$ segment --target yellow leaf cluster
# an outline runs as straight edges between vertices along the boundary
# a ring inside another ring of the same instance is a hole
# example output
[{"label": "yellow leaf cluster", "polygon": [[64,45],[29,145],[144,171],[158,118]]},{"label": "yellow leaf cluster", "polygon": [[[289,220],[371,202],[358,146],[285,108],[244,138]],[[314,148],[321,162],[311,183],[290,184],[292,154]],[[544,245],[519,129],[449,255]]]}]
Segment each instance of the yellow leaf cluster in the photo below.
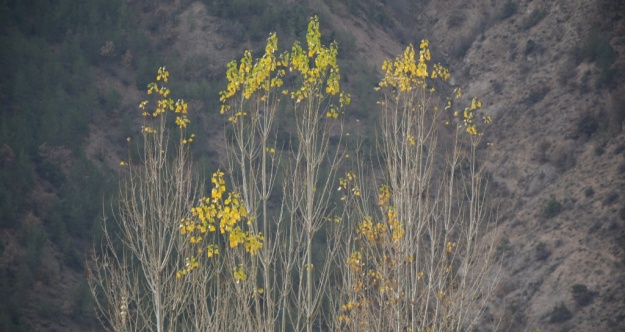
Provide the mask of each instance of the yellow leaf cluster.
[{"label": "yellow leaf cluster", "polygon": [[356,252],[352,252],[347,262],[349,267],[354,271],[356,272],[360,272],[364,266],[364,262],[361,260],[363,259],[362,255],[360,251],[354,251]]},{"label": "yellow leaf cluster", "polygon": [[229,242],[230,248],[234,248],[241,244],[242,244],[247,252],[253,255],[257,254],[259,250],[263,247],[264,237],[262,233],[256,234],[242,230],[238,225],[230,231],[229,236]]},{"label": "yellow leaf cluster", "polygon": [[214,255],[218,255],[219,253],[219,249],[217,245],[215,244],[208,244],[206,250],[207,248],[207,256],[208,258],[212,258]]},{"label": "yellow leaf cluster", "polygon": [[463,112],[463,124],[465,127],[467,133],[474,136],[478,135],[482,135],[483,133],[478,132],[476,123],[474,119],[476,111],[482,107],[482,103],[475,97],[471,100],[471,106],[465,108]]},{"label": "yellow leaf cluster", "polygon": [[[339,99],[341,107],[349,104],[349,96],[340,92],[340,71],[337,61],[338,47],[335,42],[331,43],[329,47],[322,45],[318,17],[314,16],[309,22],[306,40],[307,51],[305,51],[300,43],[296,42],[293,46],[290,54],[287,58],[288,60],[289,71],[297,71],[301,76],[301,86],[291,93],[291,97],[297,103],[309,98],[320,96],[323,97],[322,90],[328,95],[335,95],[339,93]],[[338,118],[338,112],[332,110],[326,115],[330,118]],[[325,89],[321,89],[325,84]]]},{"label": "yellow leaf cluster", "polygon": [[[397,210],[391,204],[391,192],[389,186],[385,186],[379,188],[378,201],[381,212],[380,221],[375,222],[374,217],[368,216],[357,225],[356,232],[357,236],[354,249],[347,260],[347,264],[352,272],[352,291],[353,296],[349,302],[341,307],[341,317],[340,321],[347,324],[361,320],[363,315],[369,315],[371,307],[397,303],[402,293],[397,291],[399,286],[397,275],[393,273],[398,265],[415,260],[413,256],[405,256],[402,252],[400,245],[405,236],[405,230]],[[344,178],[343,183],[349,183],[348,179]],[[420,274],[416,277],[420,279],[424,275]]]},{"label": "yellow leaf cluster", "polygon": [[455,249],[457,247],[457,243],[448,241],[446,244],[445,249],[446,247],[445,251],[447,255],[451,255],[453,253],[454,247]]},{"label": "yellow leaf cluster", "polygon": [[236,279],[237,283],[238,283],[241,281],[245,281],[247,278],[247,276],[244,269],[242,265],[238,265],[240,266],[234,268],[233,271],[234,278]]},{"label": "yellow leaf cluster", "polygon": [[185,264],[184,268],[176,273],[176,278],[180,278],[199,266],[199,263],[195,257],[190,257],[185,260]]},{"label": "yellow leaf cluster", "polygon": [[339,186],[338,191],[345,190],[346,192],[341,198],[341,200],[347,200],[347,190],[349,187],[351,193],[355,196],[360,196],[361,192],[359,187],[356,181],[356,174],[352,171],[348,171],[344,177],[339,178]]},{"label": "yellow leaf cluster", "polygon": [[[380,87],[391,86],[397,88],[402,92],[412,90],[415,86],[423,86],[425,83],[424,79],[428,76],[427,67],[424,56],[420,54],[420,61],[418,64],[415,58],[415,51],[413,45],[408,45],[403,54],[397,57],[395,61],[390,60],[388,59],[383,62],[382,69],[385,73],[385,77],[380,84]],[[429,55],[429,50],[427,54]]]},{"label": "yellow leaf cluster", "polygon": [[448,69],[439,64],[434,64],[433,66],[433,70],[431,74],[431,78],[436,79],[434,78],[439,78],[444,81],[446,81],[450,78],[450,74]]},{"label": "yellow leaf cluster", "polygon": [[157,133],[157,130],[154,128],[147,126],[142,126],[142,132],[148,134],[153,134]]},{"label": "yellow leaf cluster", "polygon": [[190,134],[192,135],[188,138],[184,139],[182,139],[182,143],[185,144],[186,144],[190,143],[194,141],[195,134]]},{"label": "yellow leaf cluster", "polygon": [[[240,103],[255,97],[261,102],[267,102],[272,98],[278,98],[272,93],[283,86],[283,78],[286,74],[286,71],[298,73],[300,77],[298,81],[302,84],[293,91],[282,89],[281,93],[290,96],[297,103],[312,97],[324,97],[323,93],[330,95],[340,94],[339,102],[341,107],[350,103],[350,97],[340,91],[340,73],[336,58],[338,51],[337,45],[333,42],[328,48],[322,45],[318,18],[315,16],[310,20],[306,37],[306,51],[299,42],[295,42],[290,52],[285,52],[277,56],[278,48],[278,40],[274,32],[267,40],[264,56],[253,61],[251,51],[245,51],[239,62],[231,61],[227,66],[226,77],[228,82],[226,89],[220,92],[221,114],[227,113],[231,108],[231,102]],[[238,117],[245,116],[246,112],[238,112],[228,117],[229,122],[236,123]],[[328,118],[338,118],[339,112],[334,108],[326,114]],[[233,101],[236,95],[240,97]]]},{"label": "yellow leaf cluster", "polygon": [[[164,114],[168,111],[172,111],[178,114],[175,122],[180,129],[185,129],[190,121],[186,114],[188,113],[188,105],[184,100],[180,99],[176,101],[169,97],[171,90],[162,85],[160,87],[156,82],[152,82],[147,85],[147,94],[150,95],[154,94],[159,96],[158,97],[156,109],[152,112],[145,111],[141,114],[145,117],[151,116],[156,118]],[[168,82],[169,74],[165,67],[159,67],[156,79],[158,81]],[[145,133],[155,133],[156,131],[145,125],[143,131]],[[140,102],[139,107],[140,109],[145,110],[148,100]],[[182,140],[184,144],[192,141],[192,138],[183,138]]]},{"label": "yellow leaf cluster", "polygon": [[178,113],[187,114],[188,110],[188,104],[183,100],[180,99],[176,101],[175,106],[175,113]]},{"label": "yellow leaf cluster", "polygon": [[[276,56],[278,40],[276,35],[273,32],[268,39],[265,49],[265,54],[254,62],[250,51],[245,51],[243,56],[239,62],[235,61],[228,62],[226,76],[228,83],[226,89],[220,92],[221,114],[226,113],[230,108],[228,101],[241,92],[244,99],[249,99],[258,94],[259,101],[263,102],[267,101],[272,90],[276,88],[280,88],[283,84],[282,77],[286,74],[283,67],[284,55]],[[232,122],[236,122],[236,118],[245,115],[244,113],[238,113],[228,119]]]},{"label": "yellow leaf cluster", "polygon": [[[191,210],[192,218],[182,220],[180,224],[180,233],[188,237],[191,245],[199,245],[205,238],[205,234],[215,233],[219,228],[219,234],[223,235],[227,241],[229,248],[244,247],[246,252],[255,255],[263,247],[264,237],[261,233],[256,234],[251,231],[245,230],[245,225],[250,224],[243,221],[247,218],[247,212],[238,193],[234,192],[228,192],[223,172],[218,170],[211,177],[212,188],[210,197],[205,197],[201,199],[198,205]],[[210,243],[205,247],[208,259],[220,254],[219,244]],[[239,277],[237,281],[245,280],[242,268],[234,275]],[[194,267],[193,265],[182,273],[183,275],[191,271]],[[199,248],[198,252],[203,251]]]},{"label": "yellow leaf cluster", "polygon": [[384,185],[380,187],[378,195],[378,205],[382,207],[384,207],[388,206],[390,199],[390,190],[389,186],[385,185]]},{"label": "yellow leaf cluster", "polygon": [[336,108],[332,107],[331,107],[329,111],[326,114],[327,118],[334,118],[334,119],[338,118],[339,113],[338,112]]},{"label": "yellow leaf cluster", "polygon": [[391,231],[391,235],[393,243],[393,245],[397,245],[403,237],[405,233],[405,230],[402,223],[398,220],[396,211],[391,206],[388,210],[387,214],[388,220],[387,218],[387,223]]},{"label": "yellow leaf cluster", "polygon": [[161,79],[165,82],[167,82],[168,81],[169,73],[166,69],[167,68],[163,66],[158,69],[157,81],[160,81]]},{"label": "yellow leaf cluster", "polygon": [[[392,87],[396,89],[398,93],[410,91],[418,87],[427,88],[426,78],[439,79],[445,81],[449,79],[450,75],[448,69],[439,64],[434,64],[430,72],[428,68],[428,64],[431,60],[431,56],[429,48],[429,42],[426,40],[422,40],[419,46],[418,60],[414,45],[408,45],[402,54],[397,57],[394,61],[389,59],[383,61],[382,69],[385,73],[384,79],[380,82],[379,87]],[[429,92],[435,92],[434,88],[429,88]]]},{"label": "yellow leaf cluster", "polygon": [[386,232],[385,225],[382,223],[374,223],[371,217],[366,218],[358,224],[356,231],[358,235],[357,239],[365,239],[369,243],[379,243],[383,239]]},{"label": "yellow leaf cluster", "polygon": [[187,126],[190,121],[187,117],[183,115],[184,116],[177,116],[175,122],[179,127],[179,128],[183,129],[187,127]]},{"label": "yellow leaf cluster", "polygon": [[341,310],[343,314],[339,316],[339,322],[343,322],[348,323],[351,321],[350,315],[355,315],[355,312],[362,308],[366,303],[366,300],[362,300],[357,302],[358,301],[348,301],[348,303],[341,306]]}]

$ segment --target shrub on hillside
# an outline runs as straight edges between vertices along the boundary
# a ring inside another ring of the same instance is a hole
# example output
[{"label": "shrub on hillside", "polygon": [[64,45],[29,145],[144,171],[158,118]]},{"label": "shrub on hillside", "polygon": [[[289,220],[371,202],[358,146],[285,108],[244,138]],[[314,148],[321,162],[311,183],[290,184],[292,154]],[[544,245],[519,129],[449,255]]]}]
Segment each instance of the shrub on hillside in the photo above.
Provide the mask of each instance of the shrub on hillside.
[{"label": "shrub on hillside", "polygon": [[581,137],[584,138],[588,138],[592,136],[599,128],[599,124],[597,120],[594,116],[590,114],[586,114],[578,120],[576,125],[577,129],[575,136],[577,138]]},{"label": "shrub on hillside", "polygon": [[542,242],[541,241],[536,248],[535,256],[537,260],[541,261],[546,259],[551,255],[551,251],[548,248],[546,243]]},{"label": "shrub on hillside", "polygon": [[551,196],[549,200],[545,203],[543,210],[543,213],[542,213],[545,218],[552,218],[558,215],[562,210],[562,204],[553,196]]},{"label": "shrub on hillside", "polygon": [[559,323],[564,322],[572,318],[574,316],[573,315],[563,302],[560,302],[560,304],[556,305],[553,309],[549,315],[550,319],[550,323]]},{"label": "shrub on hillside", "polygon": [[512,1],[508,1],[503,7],[500,15],[502,20],[508,18],[516,13],[517,9],[517,7],[516,3]]},{"label": "shrub on hillside", "polygon": [[595,63],[600,72],[596,83],[598,87],[611,83],[614,77],[614,71],[611,69],[612,65],[616,59],[616,54],[608,39],[597,29],[592,29],[581,43],[581,46],[575,49],[574,56],[579,62],[586,60]]},{"label": "shrub on hillside", "polygon": [[589,290],[586,285],[582,284],[576,284],[572,286],[572,295],[577,304],[581,306],[585,306],[591,303],[593,300],[596,293]]}]

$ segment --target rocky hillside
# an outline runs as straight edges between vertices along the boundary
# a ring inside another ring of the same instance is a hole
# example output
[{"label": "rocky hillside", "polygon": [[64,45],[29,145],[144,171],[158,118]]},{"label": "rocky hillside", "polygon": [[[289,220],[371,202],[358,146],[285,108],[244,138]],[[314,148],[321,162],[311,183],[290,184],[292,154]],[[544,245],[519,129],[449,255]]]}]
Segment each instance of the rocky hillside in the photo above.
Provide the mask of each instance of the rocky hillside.
[{"label": "rocky hillside", "polygon": [[526,1],[505,3],[493,7],[492,1],[483,1],[479,4],[459,6],[450,11],[442,7],[430,9],[443,17],[437,21],[430,21],[432,38],[449,47],[443,49],[462,84],[468,86],[467,95],[477,95],[488,102],[484,112],[491,114],[497,124],[488,138],[496,144],[485,153],[486,167],[492,174],[491,183],[499,209],[501,273],[492,318],[501,317],[503,326],[515,331],[527,331],[538,328],[544,331],[619,331],[625,328],[625,245],[624,160],[625,140],[622,125],[625,118],[625,91],[622,85],[625,45],[623,41],[625,7],[609,1]]},{"label": "rocky hillside", "polygon": [[496,124],[487,138],[495,144],[485,152],[485,167],[491,172],[491,186],[499,212],[498,224],[501,238],[498,246],[501,268],[496,296],[489,316],[503,327],[515,331],[585,331],[590,330],[619,331],[625,328],[625,268],[625,206],[624,202],[625,142],[622,125],[625,118],[625,92],[622,78],[625,47],[623,40],[625,7],[609,1],[521,1],[511,2],[478,1],[451,6],[442,2],[428,4],[418,17],[416,31],[428,36],[440,47],[439,51],[453,69],[458,83],[468,87],[466,95],[477,95],[487,102],[484,112],[492,115]]},{"label": "rocky hillside", "polygon": [[[463,86],[466,96],[478,96],[485,104],[483,111],[495,120],[485,138],[494,145],[481,150],[494,205],[498,211],[497,228],[498,282],[495,295],[485,315],[481,330],[486,332],[496,327],[511,331],[625,331],[625,132],[622,124],[625,117],[625,6],[617,1],[599,0],[545,1],[452,0],[336,1],[311,0],[303,4],[287,0],[262,1],[263,9],[246,1],[203,1],[177,0],[173,1],[129,1],[144,36],[142,47],[152,50],[144,53],[123,48],[106,54],[105,42],[100,49],[102,58],[92,66],[100,96],[116,95],[108,113],[93,115],[84,147],[85,156],[97,165],[117,171],[128,150],[124,140],[140,126],[137,108],[145,82],[160,65],[166,64],[174,75],[173,90],[190,101],[192,110],[198,113],[196,132],[202,133],[194,152],[199,165],[208,169],[218,165],[223,139],[217,108],[217,94],[228,61],[241,56],[243,49],[258,50],[268,32],[276,30],[283,46],[301,37],[308,16],[319,14],[324,34],[339,42],[344,80],[354,99],[348,124],[362,128],[375,110],[372,89],[383,59],[397,55],[407,43],[417,43],[425,37],[431,41],[433,58],[450,67],[452,74],[451,86]],[[29,295],[24,321],[29,330],[79,330],[97,327],[76,318],[93,320],[93,316],[81,314],[88,301],[78,295],[85,290],[82,269],[68,269],[64,250],[51,243]],[[43,204],[40,211],[22,216],[20,223],[41,224],[48,214],[45,203],[56,193],[48,178],[38,178],[30,196],[32,206]],[[14,229],[3,230],[0,264],[9,271],[27,254]],[[40,155],[68,176],[71,167],[65,164],[71,151],[43,146]],[[75,241],[81,251],[89,247],[89,240]],[[1,161],[5,165],[12,152],[0,151]],[[46,303],[32,305],[42,293]],[[46,306],[60,307],[51,314]]]},{"label": "rocky hillside", "polygon": [[[584,331],[588,330],[619,331],[625,328],[625,137],[622,126],[625,115],[625,90],[622,77],[625,67],[625,6],[613,1],[400,1],[333,2],[311,1],[308,8],[314,8],[348,52],[347,66],[378,68],[385,57],[394,57],[408,42],[417,43],[423,38],[431,39],[435,58],[452,68],[453,84],[465,87],[466,96],[478,96],[487,103],[484,112],[493,116],[495,124],[487,136],[494,146],[484,150],[485,167],[491,174],[490,184],[498,214],[500,273],[496,295],[484,323],[484,331],[496,326],[513,331]],[[183,6],[165,29],[171,36],[171,48],[186,59],[204,58],[203,71],[218,74],[226,61],[237,56],[244,47],[253,49],[257,44],[247,41],[242,43],[233,38],[236,23],[213,16],[203,3],[191,2]],[[367,92],[350,85],[356,98]],[[213,143],[212,150],[219,151],[219,143]],[[373,17],[371,9],[382,14]]]},{"label": "rocky hillside", "polygon": [[468,87],[466,95],[476,95],[486,101],[484,112],[491,114],[496,124],[487,138],[495,144],[485,152],[486,168],[492,173],[491,186],[499,212],[499,230],[501,237],[498,248],[501,259],[499,283],[490,318],[504,328],[514,331],[585,331],[590,330],[619,331],[625,328],[625,206],[624,202],[625,138],[622,125],[625,118],[625,91],[623,87],[625,6],[609,1],[523,1],[511,2],[477,1],[452,5],[445,2],[429,2],[410,12],[416,24],[410,28],[413,33],[430,38],[439,48],[438,53],[450,66],[458,84]]}]

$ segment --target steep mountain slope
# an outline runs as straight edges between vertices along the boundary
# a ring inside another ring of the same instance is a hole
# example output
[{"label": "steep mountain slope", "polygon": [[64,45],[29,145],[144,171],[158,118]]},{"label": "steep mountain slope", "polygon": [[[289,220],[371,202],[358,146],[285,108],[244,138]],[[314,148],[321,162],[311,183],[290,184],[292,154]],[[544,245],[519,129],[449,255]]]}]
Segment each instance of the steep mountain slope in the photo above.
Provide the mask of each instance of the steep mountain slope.
[{"label": "steep mountain slope", "polygon": [[[622,56],[610,67],[596,58],[593,63],[583,52],[610,52],[610,47],[591,42],[600,40],[613,46],[616,54],[624,52],[621,38],[623,7],[607,2],[552,2],[530,1],[516,3],[516,10],[510,16],[502,11],[509,5],[493,9],[487,5],[464,8],[466,20],[458,25],[457,30],[474,31],[475,37],[459,65],[452,64],[461,75],[460,80],[468,86],[467,95],[478,95],[488,102],[483,112],[492,114],[496,125],[489,137],[496,145],[486,153],[486,168],[492,172],[492,187],[496,193],[500,216],[502,269],[496,303],[501,310],[492,312],[504,316],[502,323],[514,330],[587,330],[618,331],[625,327],[623,282],[625,278],[623,237],[624,227],[623,202],[623,145],[625,138],[621,127],[624,114],[622,81],[618,73],[622,72],[623,62]],[[454,39],[452,30],[445,34],[440,22],[432,28],[435,37],[452,44],[463,43],[462,34]],[[445,23],[449,28],[458,19],[452,10]]]},{"label": "steep mountain slope", "polygon": [[[495,145],[484,149],[485,167],[490,173],[494,204],[498,207],[500,271],[497,293],[485,321],[484,330],[492,326],[487,319],[513,331],[532,330],[622,330],[625,326],[625,241],[625,206],[622,202],[625,168],[625,137],[621,126],[625,113],[622,73],[625,61],[621,55],[625,51],[623,6],[609,1],[483,1],[470,2],[410,1],[342,3],[316,1],[309,3],[327,24],[326,29],[341,33],[349,56],[348,67],[358,62],[361,67],[378,68],[384,58],[393,57],[409,42],[418,43],[424,37],[432,41],[435,58],[451,67],[453,75],[452,83],[465,87],[465,96],[478,96],[487,103],[483,112],[493,116],[495,123],[486,138]],[[232,40],[237,24],[213,16],[203,3],[195,2],[183,7],[167,29],[174,52],[186,59],[206,59],[199,67],[210,73],[218,73],[228,59],[235,58],[243,46],[254,48],[257,43]],[[214,133],[210,149],[219,151],[219,133]],[[362,98],[366,90],[353,91],[354,99]]]},{"label": "steep mountain slope", "polygon": [[[372,89],[382,61],[399,53],[407,43],[417,44],[423,37],[431,40],[434,59],[452,68],[451,86],[463,86],[466,97],[477,96],[486,103],[483,112],[493,116],[494,124],[486,134],[493,147],[483,147],[484,166],[489,173],[493,204],[498,210],[498,254],[500,266],[497,291],[479,329],[486,332],[496,326],[509,331],[621,331],[625,329],[625,138],[625,92],[623,76],[625,60],[625,6],[616,1],[600,0],[548,1],[542,0],[504,1],[487,0],[469,1],[333,1],[309,0],[304,6],[292,1],[265,1],[268,9],[239,5],[247,2],[198,1],[177,0],[164,2],[138,1],[130,3],[138,17],[137,28],[146,31],[142,46],[153,51],[145,54],[122,49],[93,65],[100,95],[115,91],[117,95],[109,113],[93,115],[85,145],[86,158],[116,171],[127,153],[126,137],[135,134],[140,125],[136,106],[142,98],[146,77],[151,77],[158,66],[166,64],[175,76],[172,89],[191,102],[191,110],[197,114],[195,132],[200,133],[194,152],[199,165],[207,169],[217,167],[222,146],[223,130],[217,108],[217,95],[228,61],[241,56],[243,49],[256,50],[270,31],[278,30],[282,46],[302,36],[307,16],[319,14],[325,34],[339,42],[344,80],[355,101],[347,124],[365,133],[367,120],[375,110]],[[63,247],[51,244],[35,277],[37,281],[26,297],[30,304],[25,310],[30,330],[80,330],[95,324],[76,322],[77,317],[94,317],[83,313],[89,302],[80,296],[84,290],[84,273],[70,269]],[[46,219],[56,192],[49,180],[38,178],[30,196],[32,206],[39,206],[40,212],[23,216],[21,223],[37,225]],[[4,230],[2,236],[0,265],[12,270],[27,254],[13,230]],[[72,154],[64,148],[43,146],[41,156],[66,174],[70,174],[66,161]],[[2,167],[13,162],[12,153],[0,150]],[[84,240],[78,245],[83,251],[91,240]],[[30,241],[48,241],[32,235]]]}]

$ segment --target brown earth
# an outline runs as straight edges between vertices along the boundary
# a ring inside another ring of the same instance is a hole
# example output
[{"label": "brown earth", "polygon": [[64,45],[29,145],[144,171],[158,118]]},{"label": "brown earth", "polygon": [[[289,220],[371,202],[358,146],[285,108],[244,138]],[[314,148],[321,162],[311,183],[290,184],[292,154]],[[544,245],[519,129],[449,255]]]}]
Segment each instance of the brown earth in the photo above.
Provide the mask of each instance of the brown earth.
[{"label": "brown earth", "polygon": [[[510,331],[624,331],[625,327],[625,136],[623,129],[625,114],[625,92],[623,75],[625,64],[625,6],[618,1],[598,0],[577,0],[565,1],[529,0],[516,1],[516,10],[508,17],[503,16],[508,2],[492,0],[460,1],[366,1],[393,14],[394,28],[370,23],[364,15],[351,12],[340,3],[313,0],[308,3],[329,22],[328,30],[347,31],[354,37],[353,62],[379,68],[383,59],[397,55],[409,41],[416,44],[425,37],[431,41],[433,58],[450,67],[453,77],[449,85],[463,87],[467,97],[478,96],[484,103],[483,113],[492,115],[494,122],[484,138],[495,146],[482,149],[483,165],[489,173],[493,204],[497,209],[498,254],[501,262],[495,296],[484,317],[481,331],[489,331],[496,325]],[[181,0],[155,6],[149,11],[138,10],[143,25],[158,17],[164,26],[148,36],[152,43],[166,45],[165,55],[193,63],[198,69],[187,80],[199,79],[204,75],[223,75],[227,61],[241,56],[243,50],[258,47],[257,43],[236,41],[231,35],[233,22],[211,15],[202,2]],[[121,61],[107,70],[98,69],[98,83],[104,90],[112,87],[121,93],[120,109],[92,126],[86,149],[87,156],[115,169],[128,153],[124,135],[119,129],[124,112],[138,112],[136,106],[144,94],[135,88],[133,79],[124,75],[125,70]],[[611,82],[604,84],[598,64],[580,58],[580,48],[593,27],[608,40],[618,56],[610,69],[617,72]],[[50,250],[45,259],[51,272],[34,290],[62,299],[81,276],[63,270],[54,262],[60,260],[58,250]],[[206,124],[217,119],[216,112],[197,100],[191,108],[201,114],[207,151],[221,151],[222,127]],[[32,325],[36,330],[73,330],[71,320],[52,325],[43,318]],[[11,235],[4,234],[4,259],[19,259],[20,253],[9,254],[16,246]],[[580,292],[573,292],[574,285],[585,285],[589,302],[580,301]],[[33,193],[33,199],[43,203],[50,199],[43,189]],[[571,314],[556,316],[563,304]],[[63,299],[62,312],[69,315],[69,304]],[[46,157],[53,158],[64,151],[52,151]],[[26,222],[39,222],[35,212]],[[131,127],[140,127],[140,122],[132,120]]]}]

